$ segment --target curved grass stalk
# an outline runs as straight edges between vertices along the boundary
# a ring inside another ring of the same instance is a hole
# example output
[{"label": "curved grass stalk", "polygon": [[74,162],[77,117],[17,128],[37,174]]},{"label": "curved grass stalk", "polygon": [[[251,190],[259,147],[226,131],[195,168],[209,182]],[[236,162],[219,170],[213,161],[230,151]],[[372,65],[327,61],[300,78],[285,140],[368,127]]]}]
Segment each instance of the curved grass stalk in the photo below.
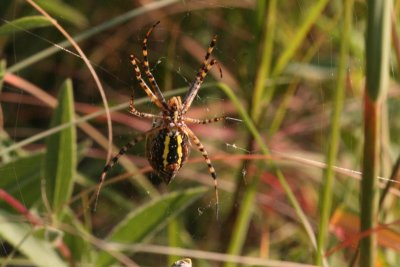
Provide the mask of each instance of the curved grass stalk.
[{"label": "curved grass stalk", "polygon": [[85,54],[77,43],[61,25],[54,19],[42,8],[36,3],[32,0],[27,0],[27,2],[52,23],[66,38],[76,50],[86,65],[90,72],[98,89],[104,105],[108,129],[108,139],[107,158],[107,162],[111,158],[112,152],[112,138],[113,140],[111,117],[108,102],[105,93],[104,89],[97,74],[88,58],[87,58]]},{"label": "curved grass stalk", "polygon": [[[127,12],[119,16],[109,20],[84,32],[73,37],[76,43],[87,39],[95,35],[127,21],[133,18],[144,14],[151,11],[165,7],[174,3],[179,2],[179,0],[160,0],[162,1],[153,2],[146,5]],[[33,55],[15,64],[6,70],[9,72],[15,73],[35,63],[60,51],[64,48],[68,48],[71,44],[66,40]]]}]

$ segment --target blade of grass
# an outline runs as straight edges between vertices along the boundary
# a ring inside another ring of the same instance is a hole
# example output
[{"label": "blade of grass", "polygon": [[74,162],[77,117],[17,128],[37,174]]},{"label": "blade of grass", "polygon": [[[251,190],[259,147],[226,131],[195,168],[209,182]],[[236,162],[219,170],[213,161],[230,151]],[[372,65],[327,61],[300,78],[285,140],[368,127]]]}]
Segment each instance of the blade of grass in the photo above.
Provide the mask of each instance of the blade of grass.
[{"label": "blade of grass", "polygon": [[85,27],[89,24],[88,20],[85,16],[85,14],[82,14],[79,10],[68,4],[62,1],[56,0],[36,0],[37,3],[44,8],[47,12],[53,16],[55,16],[64,21],[67,21],[72,24],[80,28],[84,28]]},{"label": "blade of grass", "polygon": [[55,251],[53,246],[48,242],[40,239],[33,236],[32,227],[24,223],[19,223],[9,219],[13,216],[1,210],[0,215],[0,236],[5,240],[14,246],[18,247],[18,251],[19,251],[29,258],[32,263],[37,266],[68,266],[59,256]]},{"label": "blade of grass", "polygon": [[[274,162],[269,162],[269,165],[275,173],[289,200],[301,222],[314,248],[317,249],[317,245],[315,235],[311,226],[307,218],[289,185],[286,180],[283,174],[275,164]],[[261,150],[264,155],[268,156],[270,153],[255,125],[243,106],[240,102],[233,90],[226,85],[222,83],[218,83],[218,87],[227,95],[232,102],[236,108],[247,128],[254,138]],[[255,200],[249,197],[248,200],[250,202]]]},{"label": "blade of grass", "polygon": [[4,35],[13,34],[19,31],[23,31],[37,28],[51,26],[51,22],[46,18],[42,16],[28,16],[11,21],[10,21],[0,27],[0,35]]},{"label": "blade of grass", "polygon": [[[268,5],[263,1],[258,1],[258,8],[257,12],[259,21],[258,22],[260,30],[263,39],[261,47],[261,60],[259,63],[256,77],[251,109],[250,111],[252,120],[257,124],[261,114],[261,108],[263,103],[262,99],[266,86],[266,81],[269,77],[275,31],[277,4],[277,0],[271,0]],[[244,192],[237,218],[234,225],[231,238],[228,246],[227,253],[231,255],[238,255],[242,249],[251,219],[253,215],[254,205],[254,201],[257,190],[257,186],[259,182],[259,173],[251,177],[250,185],[249,183]],[[227,262],[224,266],[229,267],[237,266],[237,264],[233,262]],[[254,142],[251,136],[249,138],[249,145]],[[239,186],[236,190],[240,190]]]},{"label": "blade of grass", "polygon": [[[180,230],[179,223],[177,219],[172,219],[168,225],[168,246],[171,247],[181,247],[182,245],[180,241],[179,242]],[[168,258],[168,266],[170,266],[179,259],[179,257],[175,255],[169,255]]]},{"label": "blade of grass", "polygon": [[341,112],[343,108],[344,97],[346,81],[346,76],[349,54],[349,48],[353,8],[353,0],[343,0],[342,3],[344,17],[342,21],[342,27],[340,41],[340,51],[339,60],[337,68],[337,80],[335,90],[333,106],[331,117],[331,124],[326,155],[326,167],[323,173],[323,182],[320,197],[320,218],[318,236],[318,251],[316,259],[316,265],[321,266],[323,262],[322,261],[326,244],[327,235],[329,232],[328,226],[332,207],[333,189],[334,173],[333,169],[338,152],[340,135],[340,122]]},{"label": "blade of grass", "polygon": [[[4,60],[0,60],[0,93],[2,90],[4,81],[4,77],[6,72],[6,61]],[[0,132],[2,132],[4,127],[4,120],[3,109],[0,101]],[[5,155],[3,159],[3,160],[5,159],[7,160],[8,158],[9,157]],[[0,148],[2,148],[2,142],[0,142]]]},{"label": "blade of grass", "polygon": [[[69,127],[56,134],[50,136],[47,140],[47,150],[44,163],[45,165],[45,176],[47,192],[47,197],[52,206],[52,210],[56,212],[58,218],[62,211],[63,204],[68,201],[72,193],[72,189],[74,181],[76,169],[76,164],[77,160],[76,155],[77,148],[76,143],[76,127],[71,125],[71,127]],[[61,88],[58,99],[59,104],[52,119],[51,127],[65,123],[68,123],[74,121],[74,105],[72,81],[68,79],[64,83]]]},{"label": "blade of grass", "polygon": [[272,56],[275,29],[276,19],[276,10],[277,2],[278,1],[274,0],[269,1],[267,18],[265,19],[265,23],[263,35],[264,37],[263,44],[261,48],[262,54],[257,73],[252,101],[252,105],[251,116],[256,123],[258,121],[261,113],[261,106],[263,102],[263,96],[266,86],[266,81],[270,74],[270,68]]},{"label": "blade of grass", "polygon": [[2,59],[1,61],[0,59],[0,93],[2,90],[4,79],[6,72],[6,60]]},{"label": "blade of grass", "polygon": [[[315,23],[318,18],[322,13],[326,6],[330,2],[327,0],[320,0],[309,10],[308,15],[293,38],[277,61],[273,70],[272,69],[271,77],[274,78],[278,77],[283,71],[286,66],[293,57],[298,48],[299,48],[306,37],[311,28]],[[266,91],[263,97],[264,103],[268,104],[271,100],[274,94],[276,87],[275,85],[272,85],[270,89]]]},{"label": "blade of grass", "polygon": [[98,76],[94,68],[89,60],[78,44],[75,41],[63,27],[52,17],[39,5],[33,0],[25,0],[30,5],[49,20],[58,31],[63,34],[64,37],[68,40],[78,53],[81,58],[86,65],[95,83],[101,97],[104,107],[106,111],[106,118],[108,129],[108,135],[107,158],[107,162],[111,158],[112,150],[112,138],[113,140],[112,129],[111,116],[110,114],[108,102],[106,97],[105,92]]},{"label": "blade of grass", "polygon": [[[360,231],[363,232],[373,229],[377,226],[378,212],[378,188],[377,183],[380,170],[379,160],[380,154],[380,134],[379,130],[380,124],[381,105],[386,93],[388,84],[390,40],[390,20],[392,4],[392,0],[382,1],[368,0],[368,15],[366,39],[366,90],[364,100],[364,148],[363,171],[363,178],[361,183],[360,202],[360,215],[361,227]],[[359,262],[360,266],[365,267],[374,267],[376,262],[377,246],[376,234],[372,233],[360,241],[359,249],[360,253]]]},{"label": "blade of grass", "polygon": [[[273,119],[270,125],[269,124],[268,136],[273,136],[280,127],[286,115],[287,109],[288,111],[289,102],[292,98],[295,91],[301,80],[301,77],[294,77],[285,92],[282,100],[277,109]],[[307,52],[302,59],[301,62],[310,62],[315,55],[320,51],[322,45],[327,41],[325,36],[320,36],[318,39],[314,40],[312,47],[307,50]],[[329,24],[323,28],[328,32],[330,32],[337,28],[338,21],[342,17],[341,13],[337,13],[337,15],[333,18]]]},{"label": "blade of grass", "polygon": [[294,54],[301,45],[311,28],[315,23],[318,18],[322,13],[326,6],[330,2],[327,0],[319,0],[310,10],[308,13],[308,16],[306,16],[306,19],[300,27],[295,36],[293,37],[292,42],[290,42],[285,50],[279,58],[272,72],[272,76],[275,77],[281,74],[284,69],[290,60],[294,55]]},{"label": "blade of grass", "polygon": [[[181,212],[207,191],[207,188],[201,187],[178,192],[174,192],[160,197],[145,205],[127,215],[125,219],[114,228],[107,238],[107,241],[112,242],[125,243],[129,244],[143,242],[152,236],[178,215]],[[115,261],[106,251],[101,252],[97,261],[96,266],[108,266]]]},{"label": "blade of grass", "polygon": [[31,207],[40,197],[40,182],[41,164],[44,158],[44,153],[33,153],[27,156],[20,157],[1,165],[0,172],[0,188],[5,189],[10,195],[17,196],[23,202],[26,207]]}]

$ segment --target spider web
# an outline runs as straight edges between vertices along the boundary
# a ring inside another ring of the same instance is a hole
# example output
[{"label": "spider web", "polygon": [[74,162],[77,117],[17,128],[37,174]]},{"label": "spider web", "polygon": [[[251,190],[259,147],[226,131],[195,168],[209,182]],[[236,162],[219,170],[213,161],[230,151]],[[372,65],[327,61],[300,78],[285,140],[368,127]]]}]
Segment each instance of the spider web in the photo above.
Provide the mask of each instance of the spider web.
[{"label": "spider web", "polygon": [[[136,81],[128,59],[130,53],[141,56],[141,43],[146,32],[153,22],[161,19],[161,23],[155,30],[148,43],[151,70],[163,91],[168,92],[177,88],[190,86],[194,79],[209,41],[216,32],[220,36],[213,55],[222,64],[224,79],[220,80],[217,69],[210,73],[206,83],[222,81],[232,86],[245,104],[252,100],[248,91],[253,90],[258,55],[248,50],[260,49],[251,43],[259,38],[260,32],[250,32],[248,26],[251,22],[243,20],[256,6],[255,1],[184,1],[175,8],[154,10],[99,33],[80,43],[106,88],[106,94],[110,104],[127,102],[132,92],[137,99],[145,96]],[[293,77],[300,80],[291,101],[284,121],[269,145],[273,150],[273,156],[295,162],[303,157],[313,163],[301,163],[310,168],[301,173],[312,179],[318,179],[311,167],[321,163],[326,144],[327,122],[331,106],[326,100],[332,94],[337,56],[337,31],[333,30],[324,37],[328,39],[317,51],[310,61],[304,63],[299,55],[276,80],[266,80],[267,85],[287,86]],[[11,68],[25,59],[50,47],[57,48],[57,53],[19,70],[15,74],[38,86],[52,96],[56,95],[63,80],[68,76],[74,79],[75,102],[84,109],[98,106],[100,102],[99,94],[79,55],[71,48],[58,45],[64,38],[52,28],[41,28],[17,31],[5,42],[0,41],[7,64]],[[244,180],[246,185],[253,174],[248,168],[260,152],[259,148],[249,149],[245,141],[248,136],[241,131],[247,126],[242,122],[229,121],[224,125],[192,127],[209,152],[220,178],[220,191],[225,192],[234,192],[235,176]],[[1,92],[4,132],[4,142],[16,143],[47,130],[51,118],[52,110],[44,106],[42,101],[6,81]],[[226,114],[239,118],[236,108],[224,94],[212,87],[205,87],[200,90],[191,113],[195,117],[210,118]],[[213,215],[213,194],[208,194],[181,214],[189,230],[181,235],[183,239],[190,235],[194,240],[207,241],[210,229],[202,226],[208,224]],[[193,151],[191,155],[193,161],[188,163],[170,186],[161,190],[170,191],[201,183],[211,186],[212,182],[200,154]],[[151,122],[133,120],[122,109],[113,123],[114,143],[120,147],[136,133],[145,131],[151,127]],[[106,156],[103,148],[94,145],[85,148],[78,170],[97,182]],[[347,151],[352,152],[359,150],[359,130],[355,135],[354,125],[361,126],[360,105],[350,101],[345,105],[349,115],[344,118]],[[104,20],[111,20],[127,11],[127,3],[120,2],[109,6],[111,16],[83,6],[80,11],[87,17],[89,25],[99,25]],[[12,25],[12,20],[31,13],[33,8],[4,0],[0,20],[4,24]],[[124,198],[140,204],[147,195],[126,179],[112,186],[113,190],[119,191]],[[309,1],[298,0],[293,5],[294,14],[277,34],[277,39],[290,34],[290,20],[300,20],[307,15]],[[44,149],[43,139],[31,143],[22,149],[1,155],[4,162]],[[144,147],[141,143],[127,157],[141,168],[147,166],[144,156]],[[17,187],[15,194],[22,204],[26,203],[23,190],[18,189],[22,181],[19,173],[29,166],[12,166]],[[55,15],[73,37],[86,30]],[[106,233],[123,215],[116,212],[115,217],[100,226],[97,232]],[[355,159],[347,161],[343,171],[347,176],[361,168]],[[311,32],[301,50],[319,41],[319,34]],[[265,120],[271,122],[278,109],[279,104],[272,104],[267,110],[271,115],[265,113]],[[141,110],[158,114],[158,109],[151,103],[140,104]],[[234,197],[224,192],[221,202],[229,206]],[[354,69],[363,70],[363,60],[355,57]],[[77,140],[81,143],[92,139],[81,131]],[[293,216],[289,207],[282,204],[284,215]],[[5,256],[11,250],[6,242],[1,242]],[[249,163],[233,161],[234,156],[247,158]],[[105,123],[93,122],[104,134]],[[164,262],[163,255],[147,262]],[[267,207],[274,207],[273,200],[267,199]],[[280,102],[284,100],[284,93],[276,95]],[[360,87],[360,81],[352,81],[355,88]],[[341,181],[340,187],[344,189],[348,183]],[[115,173],[123,172],[122,168],[117,166]],[[273,182],[264,182],[269,187],[274,186]],[[237,170],[233,174],[226,169],[230,168]],[[224,222],[215,222],[221,228]],[[137,6],[147,4],[137,1]],[[291,5],[281,4],[287,9]],[[302,185],[310,183],[303,180]],[[389,180],[383,176],[380,180]],[[318,171],[324,167],[317,166]]]},{"label": "spider web", "polygon": [[[80,63],[80,56],[70,48],[59,45],[57,40],[63,40],[56,34],[51,33],[53,37],[48,37],[51,30],[47,29],[30,30],[20,28],[11,21],[20,16],[15,3],[11,3],[12,16],[3,14],[1,21],[5,24],[13,25],[20,32],[12,34],[12,44],[7,46],[6,55],[13,55],[6,58],[9,67],[19,63],[31,55],[49,47],[55,47],[59,52],[48,59],[42,60],[37,63],[37,79],[27,71],[19,71],[14,74],[23,76],[27,72],[27,78],[31,83],[36,83],[49,93],[56,95],[60,82],[63,77],[73,76],[73,74],[83,68],[78,65],[76,71],[67,71],[71,74],[63,74],[64,69],[62,67],[50,70],[45,62],[54,59],[67,58]],[[10,97],[2,101],[2,107],[6,113],[4,118],[5,132],[9,134],[11,141],[16,143],[40,132],[46,130],[50,115],[39,111],[35,116],[26,118],[23,111],[34,110],[43,110],[41,101],[31,97],[24,91],[5,83],[2,91]],[[104,82],[111,92],[107,94],[113,96],[119,101],[125,101],[135,86],[132,69],[124,59],[128,50],[124,44],[123,47],[114,46],[107,56],[108,62],[97,63],[96,59],[91,62],[101,76]],[[188,86],[198,69],[199,63],[194,67],[188,66],[185,62],[184,55],[177,53],[173,55],[174,65],[162,54],[166,50],[158,48],[164,45],[167,32],[166,26],[159,26],[157,35],[153,36],[150,44],[152,48],[150,53],[153,73],[157,74],[162,69],[168,68],[174,73],[172,89],[178,86]],[[98,93],[92,89],[86,90],[95,86],[90,82],[79,83],[86,77],[90,79],[84,70],[80,70],[83,77],[77,77],[75,84],[76,101],[93,105],[98,103]],[[130,49],[138,51],[143,34],[147,30],[149,22],[143,20],[140,27],[134,27],[128,35]],[[174,19],[177,26],[175,30],[177,35],[181,35],[185,30],[178,27],[193,16],[200,18],[197,14],[193,15],[191,11],[186,10],[183,14]],[[204,217],[204,211],[212,209],[211,201],[206,202],[194,209],[194,216]],[[96,52],[101,51],[102,47],[97,43],[105,42],[106,50],[108,45],[106,38],[99,38],[96,45],[98,50],[88,51],[89,55],[96,57]],[[56,77],[51,84],[43,84],[39,77],[39,76],[52,74]],[[27,151],[34,151],[42,148],[42,141],[27,146]],[[125,133],[118,132],[114,135],[116,142],[120,143],[119,139],[126,139]],[[25,166],[13,166],[15,173],[15,181],[19,184],[21,179],[16,170]],[[25,205],[23,190],[17,189],[20,201]],[[36,44],[34,48],[30,49],[21,44],[21,42]],[[8,253],[9,249],[7,244],[2,242],[4,256]],[[13,119],[6,115],[16,108]],[[26,107],[26,101],[33,107]],[[40,123],[33,123],[36,119]],[[117,131],[123,127],[116,127]],[[204,5],[206,1],[198,4]],[[152,104],[146,104],[149,108]],[[93,173],[99,173],[99,169]],[[188,32],[189,36],[194,34]],[[218,96],[213,98],[219,100]],[[129,133],[135,130],[128,130]],[[87,139],[82,136],[82,140]]]}]

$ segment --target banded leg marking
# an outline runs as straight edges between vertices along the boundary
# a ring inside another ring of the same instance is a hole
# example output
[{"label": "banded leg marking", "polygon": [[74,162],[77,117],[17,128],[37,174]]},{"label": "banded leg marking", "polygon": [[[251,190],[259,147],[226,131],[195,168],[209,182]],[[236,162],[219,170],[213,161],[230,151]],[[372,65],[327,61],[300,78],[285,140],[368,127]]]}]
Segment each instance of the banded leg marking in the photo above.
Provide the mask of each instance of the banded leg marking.
[{"label": "banded leg marking", "polygon": [[168,106],[164,97],[152,73],[151,74],[148,58],[148,52],[147,45],[148,39],[150,35],[154,29],[160,22],[161,21],[157,21],[148,31],[143,41],[142,53],[143,53],[144,62],[143,62],[145,73],[149,81],[150,81],[151,87],[155,94],[162,104],[167,110]]},{"label": "banded leg marking", "polygon": [[219,65],[215,59],[212,59],[208,64],[204,66],[198,74],[195,81],[189,90],[188,94],[186,96],[184,101],[182,110],[182,114],[184,114],[187,112],[191,105],[206,76],[209,70],[216,64],[218,65],[220,70],[221,76],[222,78],[222,71]]},{"label": "banded leg marking", "polygon": [[135,97],[131,96],[129,107],[129,112],[133,115],[137,116],[137,117],[153,119],[157,118],[162,119],[163,117],[163,116],[147,113],[141,112],[136,109],[134,105],[134,98]]},{"label": "banded leg marking", "polygon": [[214,36],[207,50],[207,52],[205,56],[201,66],[200,67],[198,71],[197,76],[198,77],[203,69],[204,69],[207,64],[207,60],[208,61],[215,46],[217,39],[217,35],[214,35]]},{"label": "banded leg marking", "polygon": [[140,69],[136,61],[136,59],[134,55],[130,55],[130,60],[132,64],[134,67],[136,78],[138,81],[141,87],[146,93],[154,104],[156,104],[161,110],[165,110],[164,106],[163,105],[153,92],[150,89],[143,79],[141,75]]},{"label": "banded leg marking", "polygon": [[196,135],[187,127],[184,127],[183,130],[186,131],[189,136],[195,144],[200,152],[201,152],[207,164],[208,168],[208,170],[213,179],[214,183],[214,187],[216,202],[215,207],[216,205],[216,216],[218,220],[219,210],[219,199],[218,190],[217,175],[215,170],[210,159],[209,158],[208,154],[203,145]]},{"label": "banded leg marking", "polygon": [[222,120],[226,120],[228,118],[225,116],[221,116],[223,117],[218,117],[210,119],[205,119],[203,120],[190,118],[186,117],[182,117],[182,120],[189,123],[202,124],[208,124],[218,122]]},{"label": "banded leg marking", "polygon": [[96,194],[95,202],[94,207],[94,211],[96,211],[99,196],[101,188],[105,180],[107,174],[110,169],[118,162],[119,158],[125,154],[131,148],[139,142],[143,140],[145,136],[145,134],[141,134],[121,148],[118,154],[112,158],[110,162],[105,166],[101,175],[100,180]]}]

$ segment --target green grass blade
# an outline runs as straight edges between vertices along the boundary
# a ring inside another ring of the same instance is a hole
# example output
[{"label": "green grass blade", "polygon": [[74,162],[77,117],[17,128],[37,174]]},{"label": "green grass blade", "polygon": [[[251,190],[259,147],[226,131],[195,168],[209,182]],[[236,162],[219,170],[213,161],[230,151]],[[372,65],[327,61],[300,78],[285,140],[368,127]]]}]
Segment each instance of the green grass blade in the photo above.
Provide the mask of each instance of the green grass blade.
[{"label": "green grass blade", "polygon": [[306,19],[300,27],[296,34],[293,38],[292,42],[289,43],[285,50],[279,58],[272,72],[272,76],[275,77],[281,74],[284,69],[297,50],[301,45],[306,37],[311,28],[315,23],[318,18],[322,13],[326,6],[330,2],[327,0],[319,0],[308,12]]},{"label": "green grass blade", "polygon": [[25,16],[27,17],[20,18],[9,22],[1,26],[0,27],[0,36],[5,35],[13,34],[20,31],[25,31],[43,27],[51,26],[52,25],[50,21],[46,18],[42,16]]},{"label": "green grass blade", "polygon": [[[174,218],[187,207],[207,191],[207,188],[200,187],[179,192],[174,192],[160,197],[143,206],[127,215],[125,219],[121,223],[117,225],[107,238],[108,241],[129,244],[131,244],[144,241],[152,236],[157,232],[164,227]],[[101,252],[96,264],[96,266],[108,266],[116,260],[106,252]]]},{"label": "green grass blade", "polygon": [[0,236],[15,247],[23,254],[32,261],[35,266],[68,266],[59,256],[55,251],[54,248],[50,242],[42,240],[33,236],[33,228],[25,223],[17,223],[14,219],[10,220],[11,214],[6,213],[2,210],[0,213]]},{"label": "green grass blade", "polygon": [[[168,232],[168,245],[171,247],[181,247],[182,245],[179,239],[180,234],[181,234],[179,229],[180,229],[179,221],[176,218],[169,223],[167,228]],[[168,266],[172,265],[175,262],[179,259],[179,257],[174,255],[169,255],[168,260]]]},{"label": "green grass blade", "polygon": [[[1,61],[0,59],[0,93],[2,90],[4,79],[4,77],[6,73],[6,60],[2,59]],[[1,106],[1,102],[0,104]],[[1,124],[0,126],[2,126]]]},{"label": "green grass blade", "polygon": [[[380,173],[380,153],[381,147],[380,143],[381,139],[380,131],[381,121],[381,112],[382,100],[385,99],[389,78],[389,63],[391,18],[392,0],[382,1],[368,0],[368,15],[366,39],[366,92],[364,100],[364,144],[363,175],[361,184],[360,201],[360,222],[361,232],[370,231],[377,226],[379,198],[378,185],[378,180],[377,178]],[[366,267],[372,267],[376,265],[377,251],[377,238],[375,233],[372,232],[360,241],[359,258],[359,266]]]},{"label": "green grass blade", "polygon": [[34,1],[38,4],[50,14],[70,23],[76,26],[81,28],[85,27],[89,24],[87,19],[84,14],[80,12],[75,8],[61,1],[57,0],[36,0]]},{"label": "green grass blade", "polygon": [[[330,2],[327,0],[319,0],[310,10],[306,19],[299,28],[296,34],[289,43],[282,54],[277,61],[273,70],[272,69],[271,77],[276,77],[280,75],[294,55],[297,50],[302,44],[307,35],[311,28],[315,23],[318,18],[322,13],[326,6]],[[267,103],[269,103],[273,97],[276,86],[272,86],[270,89],[265,92],[264,101]]]},{"label": "green grass blade", "polygon": [[0,170],[0,187],[7,191],[11,195],[17,198],[23,197],[23,203],[28,207],[29,207],[40,198],[40,180],[39,180],[41,168],[41,164],[44,157],[44,153],[37,153],[25,157],[21,157],[5,164],[1,165]]},{"label": "green grass blade", "polygon": [[[3,108],[1,102],[0,103],[0,149],[2,149],[3,143],[2,137],[6,135],[3,132],[4,125],[4,121]],[[6,61],[2,59],[1,61],[0,59],[0,94],[1,92],[3,87],[5,72],[6,74]],[[8,160],[8,155],[6,155],[2,158],[3,162]]]},{"label": "green grass blade", "polygon": [[[314,232],[305,214],[285,178],[281,171],[277,167],[273,162],[269,162],[269,165],[274,171],[289,200],[290,204],[292,205],[308,236],[314,248],[317,249],[317,245]],[[268,155],[270,154],[269,150],[265,144],[263,139],[257,129],[249,115],[244,108],[235,94],[232,89],[225,84],[219,82],[218,86],[229,98],[232,102],[235,107],[243,120],[243,122],[254,138],[261,150],[264,155]],[[253,193],[249,191],[248,201],[250,202],[254,201],[254,194],[252,198]],[[238,238],[232,237],[240,243],[240,239],[239,235],[242,233],[233,233],[239,237]],[[238,248],[242,246],[232,245],[232,248]],[[229,252],[233,254],[239,252],[233,250]],[[252,214],[246,213],[248,217]],[[249,221],[249,218],[245,219]]]},{"label": "green grass blade", "polygon": [[330,133],[326,155],[326,169],[324,169],[324,178],[320,198],[320,218],[318,236],[318,251],[315,263],[321,267],[325,248],[327,235],[329,234],[329,229],[328,229],[332,206],[334,174],[333,169],[339,146],[340,132],[340,118],[343,107],[346,82],[346,76],[349,54],[348,56],[353,12],[353,0],[344,0],[342,5],[344,10],[344,17],[342,22],[342,26],[340,42],[340,52],[337,75],[337,81],[335,91],[333,108],[331,116],[331,122]]},{"label": "green grass blade", "polygon": [[70,209],[66,208],[63,214],[63,224],[67,225],[74,228],[75,230],[81,234],[72,234],[69,232],[63,232],[63,240],[65,244],[70,250],[72,258],[76,262],[85,263],[89,263],[93,262],[94,255],[89,242],[83,237],[88,235],[87,230],[82,223]]},{"label": "green grass blade", "polygon": [[391,28],[390,19],[392,7],[392,0],[382,1],[378,1],[368,0],[368,21],[366,37],[366,89],[371,100],[377,101],[380,96],[385,94],[387,90],[389,67],[388,63],[390,50],[390,30]]},{"label": "green grass blade", "polygon": [[[257,191],[257,186],[259,182],[258,175],[261,173],[257,172],[253,177],[250,183],[247,185],[245,193],[242,200],[241,207],[239,211],[238,217],[234,226],[234,231],[228,247],[227,253],[231,255],[239,255],[243,247],[248,230],[251,219],[253,215],[254,209],[255,198]],[[232,267],[237,266],[237,263],[233,262],[226,262],[224,266],[227,267]]]},{"label": "green grass blade", "polygon": [[[66,203],[72,194],[72,189],[74,181],[76,169],[76,162],[77,160],[76,129],[74,125],[63,130],[58,133],[48,137],[46,141],[47,149],[45,160],[45,174],[47,193],[47,197],[54,211],[55,211],[59,214],[61,211],[62,205]],[[59,104],[55,111],[51,125],[53,127],[65,123],[72,122],[74,119],[74,104],[72,82],[71,80],[66,80],[62,86],[58,99],[59,100]]]},{"label": "green grass blade", "polygon": [[[265,20],[264,35],[262,50],[261,61],[258,68],[257,73],[254,90],[252,101],[251,117],[257,122],[260,116],[262,110],[261,106],[263,102],[261,97],[264,95],[264,91],[266,87],[266,81],[270,74],[270,68],[272,56],[276,19],[276,12],[277,0],[270,0],[268,6],[268,14]],[[263,0],[258,2],[264,2]]]}]

